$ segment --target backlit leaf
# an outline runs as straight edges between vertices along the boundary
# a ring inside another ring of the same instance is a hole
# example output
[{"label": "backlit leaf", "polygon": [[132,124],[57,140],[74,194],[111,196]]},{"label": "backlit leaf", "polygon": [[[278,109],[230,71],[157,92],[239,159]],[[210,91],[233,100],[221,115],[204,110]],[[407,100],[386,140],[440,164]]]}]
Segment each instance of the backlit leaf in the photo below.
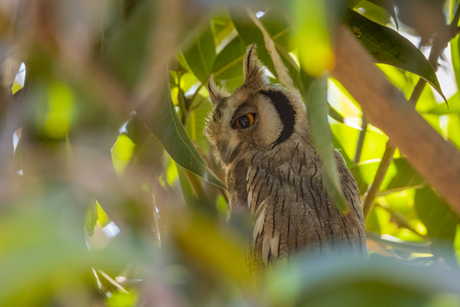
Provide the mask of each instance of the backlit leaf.
[{"label": "backlit leaf", "polygon": [[127,135],[119,135],[118,138],[111,151],[113,165],[117,174],[121,175],[126,168],[132,157],[134,151],[135,145]]},{"label": "backlit leaf", "polygon": [[457,226],[460,222],[459,218],[448,204],[441,198],[430,188],[427,187],[423,189],[416,190],[414,200],[415,208],[420,219],[426,226],[429,236],[433,239],[433,243],[437,246],[444,257],[448,261],[455,262],[455,257],[454,242]]}]

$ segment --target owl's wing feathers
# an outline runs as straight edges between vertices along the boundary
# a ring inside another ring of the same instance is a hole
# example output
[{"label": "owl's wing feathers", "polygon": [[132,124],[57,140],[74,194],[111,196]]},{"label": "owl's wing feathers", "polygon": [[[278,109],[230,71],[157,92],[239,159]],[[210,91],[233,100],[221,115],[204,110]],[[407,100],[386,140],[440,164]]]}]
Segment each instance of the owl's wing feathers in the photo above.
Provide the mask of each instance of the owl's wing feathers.
[{"label": "owl's wing feathers", "polygon": [[[351,214],[357,222],[347,218],[335,207],[322,184],[320,162],[308,156],[300,143],[285,161],[276,151],[257,159],[253,159],[253,163],[248,169],[246,179],[247,204],[255,217],[255,221],[253,234],[254,254],[258,263],[267,265],[270,261],[280,257],[286,257],[295,252],[302,250],[306,253],[320,255],[332,252],[340,253],[346,249],[350,249],[359,254],[367,254],[364,226],[359,194],[356,184],[351,174],[344,164],[343,159],[339,153],[337,158],[344,194],[353,207]],[[306,250],[302,249],[307,246]]]}]

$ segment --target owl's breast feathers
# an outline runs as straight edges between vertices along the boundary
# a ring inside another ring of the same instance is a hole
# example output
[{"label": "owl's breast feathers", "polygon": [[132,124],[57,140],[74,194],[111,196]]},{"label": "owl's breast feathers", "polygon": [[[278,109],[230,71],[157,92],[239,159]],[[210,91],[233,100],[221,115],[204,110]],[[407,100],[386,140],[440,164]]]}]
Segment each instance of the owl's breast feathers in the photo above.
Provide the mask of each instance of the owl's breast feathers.
[{"label": "owl's breast feathers", "polygon": [[344,216],[333,203],[323,186],[321,170],[321,162],[311,145],[301,138],[292,138],[268,151],[259,151],[235,164],[229,171],[228,178],[231,211],[250,210],[254,215],[253,244],[253,256],[256,263],[266,265],[278,258],[286,259],[296,251],[312,255],[340,254],[350,250],[359,257],[367,257],[366,235],[359,191],[356,183],[339,152],[335,152],[343,192],[351,207],[350,216]]}]

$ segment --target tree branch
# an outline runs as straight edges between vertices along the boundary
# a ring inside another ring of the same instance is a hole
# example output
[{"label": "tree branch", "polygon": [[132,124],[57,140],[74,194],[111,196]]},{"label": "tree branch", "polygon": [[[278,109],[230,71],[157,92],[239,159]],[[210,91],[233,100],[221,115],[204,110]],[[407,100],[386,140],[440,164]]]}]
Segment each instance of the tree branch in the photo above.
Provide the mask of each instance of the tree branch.
[{"label": "tree branch", "polygon": [[[391,163],[396,147],[393,147],[388,141],[384,155],[374,180],[366,193],[363,207],[365,219],[371,211],[374,202],[389,166]],[[457,9],[452,22],[449,26],[446,26],[446,31],[443,31],[436,36],[433,42],[433,45],[429,57],[429,61],[435,71],[437,71],[438,65],[438,59],[452,38],[453,39],[458,33],[458,26],[457,26],[460,16],[460,9]],[[415,106],[421,95],[427,83],[425,79],[420,78],[415,87],[409,100],[412,105]]]},{"label": "tree branch", "polygon": [[344,26],[337,28],[335,40],[336,65],[331,74],[341,82],[360,104],[370,123],[382,129],[407,157],[416,170],[449,202],[460,216],[460,189],[457,188],[460,181],[460,153],[454,146],[443,139],[423,118],[395,87],[388,81],[380,70],[374,65],[374,61]]}]

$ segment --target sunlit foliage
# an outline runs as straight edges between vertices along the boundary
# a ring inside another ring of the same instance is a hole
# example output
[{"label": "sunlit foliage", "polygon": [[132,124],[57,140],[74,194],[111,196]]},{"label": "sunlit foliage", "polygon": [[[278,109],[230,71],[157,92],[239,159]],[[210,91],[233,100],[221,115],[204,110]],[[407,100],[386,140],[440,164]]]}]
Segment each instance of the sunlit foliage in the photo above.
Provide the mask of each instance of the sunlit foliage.
[{"label": "sunlit foliage", "polygon": [[[363,200],[369,197],[369,191],[390,143],[385,133],[365,120],[358,102],[329,73],[336,61],[333,45],[336,26],[343,23],[373,56],[380,70],[408,100],[418,91],[415,108],[440,136],[460,149],[460,58],[458,34],[458,0],[441,1],[367,0],[360,1],[314,0],[279,1],[15,0],[0,2],[0,56],[2,61],[0,100],[0,306],[412,306],[459,306],[460,300],[458,264],[460,260],[460,214],[414,169],[405,154],[394,148],[370,206],[366,207],[369,255],[368,263],[358,263],[344,256],[339,259],[290,259],[290,266],[270,269],[256,281],[248,273],[245,257],[251,225],[250,216],[230,220],[224,172],[211,153],[203,129],[211,107],[205,86],[212,73],[217,83],[231,91],[243,83],[242,59],[247,45],[256,43],[271,82],[298,89],[306,101],[312,136],[324,163],[330,190],[338,207],[347,209],[338,189],[337,175],[328,143],[340,151],[357,181]],[[453,19],[447,50],[431,48]],[[441,57],[435,56],[434,64],[429,52],[438,52]]]}]

